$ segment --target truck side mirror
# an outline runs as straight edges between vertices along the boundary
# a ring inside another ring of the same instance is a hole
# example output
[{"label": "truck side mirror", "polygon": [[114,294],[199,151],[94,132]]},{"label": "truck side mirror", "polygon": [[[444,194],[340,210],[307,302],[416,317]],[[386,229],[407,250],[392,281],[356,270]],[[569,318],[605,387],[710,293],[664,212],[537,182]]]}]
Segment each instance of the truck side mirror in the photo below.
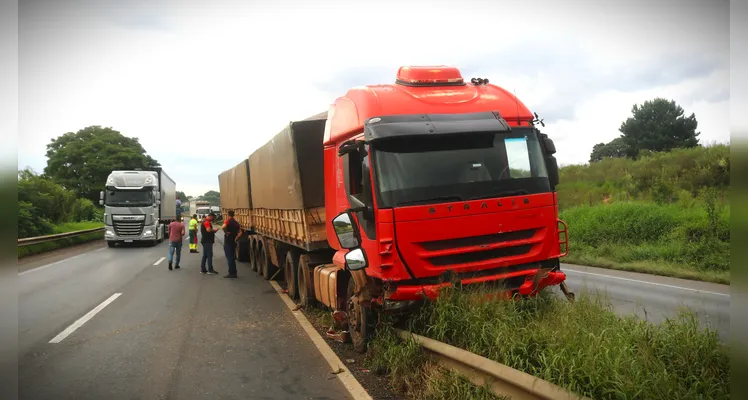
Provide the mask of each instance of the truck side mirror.
[{"label": "truck side mirror", "polygon": [[354,271],[363,269],[367,268],[368,264],[365,253],[362,249],[358,248],[350,251],[345,255],[345,262],[346,266],[350,271]]},{"label": "truck side mirror", "polygon": [[544,146],[546,150],[546,153],[549,155],[555,154],[557,151],[554,142],[548,137],[544,137],[543,140]]},{"label": "truck side mirror", "polygon": [[546,162],[549,179],[550,184],[554,189],[558,185],[560,180],[559,175],[559,170],[558,166],[557,161],[554,156],[549,155],[546,159]]},{"label": "truck side mirror", "polygon": [[333,227],[340,244],[343,249],[354,249],[360,245],[360,241],[358,237],[358,233],[350,214],[348,212],[344,212],[335,217],[332,221]]},{"label": "truck side mirror", "polygon": [[104,204],[104,200],[99,200],[99,204],[103,206]]},{"label": "truck side mirror", "polygon": [[100,200],[103,201],[104,197],[104,191],[100,191]]}]

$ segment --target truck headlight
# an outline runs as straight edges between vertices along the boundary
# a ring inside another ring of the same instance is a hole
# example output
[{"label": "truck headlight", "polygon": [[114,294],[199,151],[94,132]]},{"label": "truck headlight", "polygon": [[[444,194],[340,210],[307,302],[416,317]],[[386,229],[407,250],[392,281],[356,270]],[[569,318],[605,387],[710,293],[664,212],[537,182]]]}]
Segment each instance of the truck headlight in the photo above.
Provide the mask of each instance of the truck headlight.
[{"label": "truck headlight", "polygon": [[114,236],[114,232],[110,229],[112,228],[107,228],[105,231],[105,236]]},{"label": "truck headlight", "polygon": [[151,236],[153,235],[153,231],[150,229],[146,229],[144,232],[144,236]]}]

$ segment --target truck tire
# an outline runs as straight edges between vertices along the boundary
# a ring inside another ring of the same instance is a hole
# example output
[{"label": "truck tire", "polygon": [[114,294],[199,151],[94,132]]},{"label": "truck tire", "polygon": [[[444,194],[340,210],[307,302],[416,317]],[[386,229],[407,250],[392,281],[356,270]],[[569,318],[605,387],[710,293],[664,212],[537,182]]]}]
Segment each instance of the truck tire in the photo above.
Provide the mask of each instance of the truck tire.
[{"label": "truck tire", "polygon": [[309,259],[307,255],[301,255],[297,267],[297,274],[298,296],[299,299],[298,304],[302,307],[307,307],[313,304],[315,300],[314,295],[314,291],[312,283],[312,270],[309,266]]},{"label": "truck tire", "polygon": [[292,300],[296,300],[298,297],[298,284],[297,280],[298,266],[298,253],[295,249],[291,249],[286,254],[283,273],[288,295]]},{"label": "truck tire", "polygon": [[237,251],[236,258],[239,262],[248,262],[250,259],[249,242],[247,237],[244,234],[239,240],[236,247]]},{"label": "truck tire", "polygon": [[272,276],[270,272],[271,266],[270,260],[267,251],[266,247],[261,245],[258,256],[258,265],[259,271],[262,276],[265,280],[269,280]]},{"label": "truck tire", "polygon": [[116,247],[116,242],[112,241],[107,241],[107,244],[109,248],[113,248]]},{"label": "truck tire", "polygon": [[250,267],[252,271],[257,271],[257,243],[254,237],[250,237],[248,241],[249,241],[250,263]]},{"label": "truck tire", "polygon": [[352,277],[348,282],[348,286],[346,296],[346,312],[348,316],[349,325],[348,329],[353,346],[355,351],[359,353],[365,353],[367,349],[368,340],[373,330],[372,317],[370,308],[355,304],[353,300],[353,296],[355,289],[355,283]]}]

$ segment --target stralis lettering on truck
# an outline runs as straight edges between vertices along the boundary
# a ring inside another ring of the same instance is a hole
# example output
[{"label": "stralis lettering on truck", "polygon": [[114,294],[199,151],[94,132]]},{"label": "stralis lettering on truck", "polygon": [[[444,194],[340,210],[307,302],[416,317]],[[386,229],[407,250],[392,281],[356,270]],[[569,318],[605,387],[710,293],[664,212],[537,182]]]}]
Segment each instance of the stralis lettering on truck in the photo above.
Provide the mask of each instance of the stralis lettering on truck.
[{"label": "stralis lettering on truck", "polygon": [[513,94],[481,77],[465,81],[457,68],[445,66],[403,66],[397,71],[394,83],[353,87],[329,105],[328,110],[303,120],[290,122],[266,143],[234,167],[218,174],[223,218],[232,210],[242,228],[235,255],[266,279],[281,280],[289,296],[303,306],[315,301],[329,308],[335,324],[327,336],[352,343],[356,351],[363,351],[375,327],[376,313],[407,314],[439,296],[440,289],[453,285],[488,284],[504,296],[534,296],[545,287],[558,285],[570,299],[574,299],[564,283],[566,276],[560,269],[560,258],[566,255],[568,244],[566,224],[558,218],[557,188],[559,177],[553,140],[539,129],[546,125]]}]

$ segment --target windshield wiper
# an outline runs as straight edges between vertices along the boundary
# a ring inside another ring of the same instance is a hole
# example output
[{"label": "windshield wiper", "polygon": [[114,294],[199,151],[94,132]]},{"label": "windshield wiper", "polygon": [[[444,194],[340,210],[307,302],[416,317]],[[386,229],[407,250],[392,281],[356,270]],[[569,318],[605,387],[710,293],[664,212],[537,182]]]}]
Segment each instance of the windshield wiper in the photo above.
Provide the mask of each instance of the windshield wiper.
[{"label": "windshield wiper", "polygon": [[398,202],[395,204],[398,206],[411,205],[415,205],[423,203],[428,203],[436,201],[447,201],[451,200],[456,201],[463,201],[462,197],[455,195],[448,196],[443,196],[425,199],[408,201]]},{"label": "windshield wiper", "polygon": [[489,195],[473,197],[474,198],[470,198],[467,200],[476,200],[489,198],[500,197],[516,196],[525,194],[529,193],[526,190],[520,189],[521,190],[505,191]]}]

